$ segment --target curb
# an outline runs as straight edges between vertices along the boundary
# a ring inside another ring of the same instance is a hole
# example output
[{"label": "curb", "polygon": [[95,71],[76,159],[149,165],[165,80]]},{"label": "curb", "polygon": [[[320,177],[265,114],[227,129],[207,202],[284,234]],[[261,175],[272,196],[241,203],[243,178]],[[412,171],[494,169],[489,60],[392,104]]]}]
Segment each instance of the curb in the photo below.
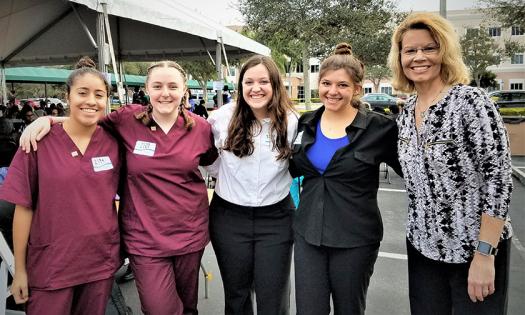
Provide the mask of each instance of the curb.
[{"label": "curb", "polygon": [[523,184],[525,185],[525,167],[516,167],[512,166],[512,172],[515,177]]}]

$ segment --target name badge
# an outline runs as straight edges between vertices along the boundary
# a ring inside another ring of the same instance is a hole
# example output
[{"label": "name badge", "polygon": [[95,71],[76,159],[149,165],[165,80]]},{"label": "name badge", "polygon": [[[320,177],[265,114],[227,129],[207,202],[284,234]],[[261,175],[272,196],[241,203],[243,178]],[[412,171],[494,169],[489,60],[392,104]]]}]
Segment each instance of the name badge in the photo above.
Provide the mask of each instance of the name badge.
[{"label": "name badge", "polygon": [[305,131],[302,131],[298,133],[295,139],[293,144],[295,145],[296,144],[301,144],[303,133]]},{"label": "name badge", "polygon": [[94,171],[97,172],[114,169],[113,168],[113,166],[109,156],[104,156],[100,157],[94,157],[91,159]]},{"label": "name badge", "polygon": [[137,141],[134,149],[133,153],[139,155],[150,156],[150,157],[154,156],[155,151],[156,147],[156,143],[147,142],[143,141]]}]

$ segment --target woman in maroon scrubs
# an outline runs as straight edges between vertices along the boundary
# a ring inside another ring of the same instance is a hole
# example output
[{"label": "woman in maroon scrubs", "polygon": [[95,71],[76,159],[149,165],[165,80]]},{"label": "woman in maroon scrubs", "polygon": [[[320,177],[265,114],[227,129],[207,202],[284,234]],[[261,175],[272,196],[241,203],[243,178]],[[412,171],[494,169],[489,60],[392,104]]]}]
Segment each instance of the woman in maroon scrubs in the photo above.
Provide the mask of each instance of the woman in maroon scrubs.
[{"label": "woman in maroon scrubs", "polygon": [[41,141],[39,151],[25,154],[22,150],[18,151],[10,167],[8,176],[0,192],[0,198],[16,204],[13,226],[15,266],[16,270],[11,290],[16,303],[27,303],[27,314],[104,314],[113,281],[113,276],[121,263],[119,252],[119,235],[117,214],[114,204],[114,197],[117,191],[120,163],[118,145],[115,139],[97,124],[105,110],[110,88],[103,75],[95,69],[94,63],[88,58],[83,58],[69,77],[67,83],[67,98],[70,110],[70,120],[51,128],[49,136]]},{"label": "woman in maroon scrubs", "polygon": [[[134,272],[143,312],[156,315],[197,314],[198,276],[200,261],[205,247],[209,240],[208,229],[208,203],[207,190],[198,166],[212,163],[217,155],[212,139],[211,126],[203,119],[184,109],[186,90],[186,75],[183,69],[174,61],[162,61],[149,66],[146,82],[146,89],[151,103],[146,107],[138,105],[128,105],[102,119],[101,125],[116,135],[125,150],[127,175],[120,200],[121,204],[120,219],[122,238]],[[38,135],[41,125],[49,127],[49,119],[42,119],[29,128]]]}]

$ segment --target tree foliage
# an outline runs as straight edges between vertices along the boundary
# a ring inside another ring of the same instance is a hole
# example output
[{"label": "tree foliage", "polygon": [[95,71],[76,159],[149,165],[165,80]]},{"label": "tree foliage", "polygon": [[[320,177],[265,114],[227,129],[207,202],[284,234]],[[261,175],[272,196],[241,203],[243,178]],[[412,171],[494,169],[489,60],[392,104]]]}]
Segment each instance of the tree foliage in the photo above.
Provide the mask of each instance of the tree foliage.
[{"label": "tree foliage", "polygon": [[143,76],[147,75],[147,70],[149,66],[149,63],[145,62],[125,62],[123,63],[124,73],[132,75],[139,75]]},{"label": "tree foliage", "polygon": [[525,29],[525,1],[521,0],[478,0],[484,7],[484,11],[494,18],[502,23],[504,27],[520,26],[523,29]]},{"label": "tree foliage", "polygon": [[366,78],[372,82],[374,86],[374,91],[377,92],[379,91],[379,87],[381,82],[381,80],[390,78],[391,76],[391,72],[389,67],[385,65],[379,64],[375,65],[373,65],[366,68],[366,73],[365,71]]},{"label": "tree foliage", "polygon": [[178,62],[185,70],[189,74],[196,80],[203,91],[203,97],[206,102],[207,100],[207,82],[217,78],[217,75],[215,65],[208,58],[203,60],[179,61]]},{"label": "tree foliage", "polygon": [[[487,89],[488,88],[497,88],[498,84],[496,80],[496,74],[488,70],[487,70],[481,75],[480,82],[480,87]],[[476,80],[472,80],[470,83],[471,86],[477,86]]]},{"label": "tree foliage", "polygon": [[354,53],[368,66],[386,63],[389,47],[391,30],[396,21],[395,4],[389,0],[285,0],[239,0],[239,8],[250,30],[257,34],[257,39],[274,49],[291,57],[295,62],[302,60],[304,73],[305,94],[307,107],[310,99],[309,78],[309,57],[324,57],[330,53],[338,42],[347,42],[352,45]]},{"label": "tree foliage", "polygon": [[482,26],[478,29],[469,29],[465,35],[461,37],[461,43],[464,62],[470,70],[473,78],[475,81],[477,86],[480,87],[482,75],[486,72],[487,67],[499,64],[502,56],[502,52],[492,38],[490,37],[486,28]]}]

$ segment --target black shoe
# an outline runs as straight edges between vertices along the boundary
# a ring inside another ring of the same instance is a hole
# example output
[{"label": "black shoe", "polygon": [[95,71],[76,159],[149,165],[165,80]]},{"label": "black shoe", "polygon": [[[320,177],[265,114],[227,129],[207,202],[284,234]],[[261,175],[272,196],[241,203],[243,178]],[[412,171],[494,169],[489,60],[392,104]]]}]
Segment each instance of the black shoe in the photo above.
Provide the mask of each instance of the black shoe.
[{"label": "black shoe", "polygon": [[125,273],[121,276],[121,281],[128,282],[126,281],[130,281],[134,279],[134,275],[131,266],[128,265],[128,266]]}]

